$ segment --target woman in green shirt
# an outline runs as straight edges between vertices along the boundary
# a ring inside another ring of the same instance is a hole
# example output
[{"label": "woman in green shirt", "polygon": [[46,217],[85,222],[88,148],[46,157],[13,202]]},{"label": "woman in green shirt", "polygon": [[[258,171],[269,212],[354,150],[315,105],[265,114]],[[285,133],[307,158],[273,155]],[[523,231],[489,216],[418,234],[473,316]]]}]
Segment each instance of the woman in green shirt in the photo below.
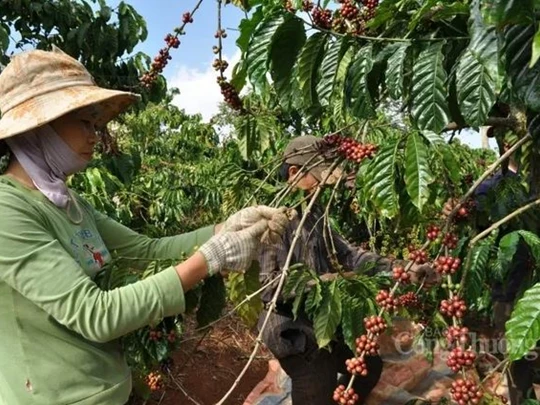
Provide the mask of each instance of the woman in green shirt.
[{"label": "woman in green shirt", "polygon": [[[66,177],[85,168],[90,159],[97,140],[94,127],[104,126],[138,98],[135,94],[98,88],[85,68],[77,61],[55,47],[52,52],[37,50],[17,54],[0,75],[0,139],[9,149],[11,160],[0,182],[0,404],[12,405],[109,404],[126,404],[131,390],[131,375],[117,339],[136,329],[184,311],[184,293],[204,278],[226,269],[245,270],[256,257],[261,236],[273,221],[272,229],[279,233],[288,220],[284,211],[265,207],[253,207],[237,212],[222,225],[206,227],[180,236],[152,239],[138,234],[96,211],[84,200],[65,185]],[[99,290],[93,279],[115,255],[167,259],[191,255],[187,260],[144,280],[110,291]]]}]

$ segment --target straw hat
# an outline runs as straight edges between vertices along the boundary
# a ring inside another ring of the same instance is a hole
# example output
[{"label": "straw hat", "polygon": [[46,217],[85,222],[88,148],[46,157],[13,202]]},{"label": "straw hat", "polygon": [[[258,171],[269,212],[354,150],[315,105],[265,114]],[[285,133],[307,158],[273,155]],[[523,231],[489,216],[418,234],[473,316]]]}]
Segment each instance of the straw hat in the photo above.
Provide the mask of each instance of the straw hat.
[{"label": "straw hat", "polygon": [[53,45],[52,51],[32,50],[15,55],[10,62],[0,74],[0,140],[22,133],[48,123],[65,114],[83,107],[89,108],[90,112],[96,119],[96,126],[101,127],[122,112],[134,102],[138,100],[140,96],[133,93],[106,89],[98,87],[90,74],[82,64]]}]

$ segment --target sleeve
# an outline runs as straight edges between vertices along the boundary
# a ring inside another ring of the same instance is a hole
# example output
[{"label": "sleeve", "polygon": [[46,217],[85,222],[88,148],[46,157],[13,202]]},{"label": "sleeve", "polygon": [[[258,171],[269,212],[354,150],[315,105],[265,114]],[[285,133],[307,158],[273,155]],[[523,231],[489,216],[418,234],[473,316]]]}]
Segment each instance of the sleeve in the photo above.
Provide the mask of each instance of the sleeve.
[{"label": "sleeve", "polygon": [[30,204],[16,197],[2,200],[2,219],[0,223],[0,281],[5,283],[54,318],[57,322],[78,333],[88,340],[98,342],[106,342],[120,337],[147,324],[157,322],[163,318],[183,312],[185,308],[184,295],[180,280],[173,266],[144,280],[110,291],[103,291],[96,285],[57,240],[47,230],[40,215]]},{"label": "sleeve", "polygon": [[177,259],[181,258],[183,254],[189,255],[214,235],[214,226],[209,226],[187,233],[169,237],[157,238],[151,238],[140,234],[117,222],[105,215],[93,209],[98,231],[103,239],[105,244],[110,251],[120,256],[147,259]]},{"label": "sleeve", "polygon": [[381,256],[375,253],[355,247],[337,233],[333,231],[333,238],[337,253],[339,263],[340,263],[346,268],[351,271],[358,271],[368,275],[373,275],[380,272],[389,273],[392,271],[393,260]]}]

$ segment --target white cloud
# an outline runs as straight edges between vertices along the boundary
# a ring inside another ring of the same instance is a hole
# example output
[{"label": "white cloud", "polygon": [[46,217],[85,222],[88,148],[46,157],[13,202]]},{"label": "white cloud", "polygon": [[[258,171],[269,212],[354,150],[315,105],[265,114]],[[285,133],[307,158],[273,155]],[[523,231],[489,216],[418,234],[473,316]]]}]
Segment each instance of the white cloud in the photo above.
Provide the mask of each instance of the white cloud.
[{"label": "white cloud", "polygon": [[[174,97],[172,103],[180,108],[184,109],[189,114],[201,114],[204,121],[208,122],[212,116],[218,112],[218,106],[223,100],[220,90],[216,80],[218,73],[212,66],[212,58],[207,64],[205,69],[191,68],[185,65],[181,65],[176,73],[174,73],[169,81],[169,86],[179,88],[180,94]],[[231,57],[224,55],[222,56],[230,64],[225,73],[228,79],[231,79],[232,68],[240,59],[240,51],[238,51]]]}]

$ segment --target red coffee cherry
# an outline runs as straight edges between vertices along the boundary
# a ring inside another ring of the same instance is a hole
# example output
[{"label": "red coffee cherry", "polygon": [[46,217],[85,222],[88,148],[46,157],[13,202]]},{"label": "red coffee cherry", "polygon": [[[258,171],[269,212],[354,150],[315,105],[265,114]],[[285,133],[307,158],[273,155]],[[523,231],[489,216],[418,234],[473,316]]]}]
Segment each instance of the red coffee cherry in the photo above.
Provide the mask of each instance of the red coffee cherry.
[{"label": "red coffee cherry", "polygon": [[344,385],[339,385],[335,390],[333,395],[333,399],[337,404],[346,405],[355,405],[359,399],[359,396],[355,392],[353,388],[348,389],[348,391]]}]

